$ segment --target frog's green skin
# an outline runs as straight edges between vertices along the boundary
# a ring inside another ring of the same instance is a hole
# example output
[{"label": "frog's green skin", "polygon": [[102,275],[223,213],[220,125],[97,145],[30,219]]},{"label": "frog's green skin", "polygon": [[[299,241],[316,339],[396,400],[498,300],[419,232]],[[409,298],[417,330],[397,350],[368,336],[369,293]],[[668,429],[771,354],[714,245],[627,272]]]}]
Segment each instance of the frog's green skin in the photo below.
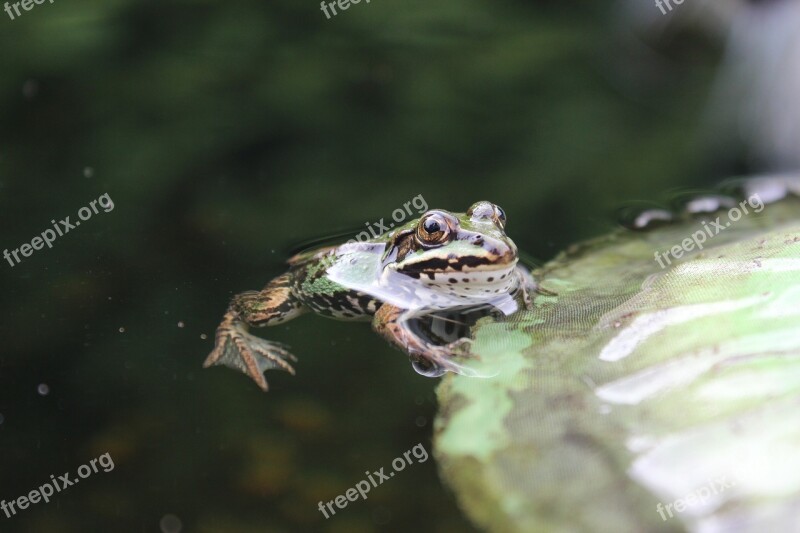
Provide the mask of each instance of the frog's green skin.
[{"label": "frog's green skin", "polygon": [[248,333],[248,326],[273,326],[294,318],[309,310],[325,316],[345,320],[371,320],[374,329],[396,347],[408,354],[419,372],[434,376],[459,367],[451,359],[456,355],[463,355],[470,339],[462,338],[443,345],[434,344],[409,326],[409,321],[427,314],[481,307],[499,309],[507,315],[515,311],[520,300],[530,308],[530,292],[538,290],[530,273],[518,264],[517,248],[505,233],[505,214],[497,205],[483,201],[475,204],[463,215],[440,210],[428,210],[422,217],[373,240],[314,250],[290,258],[288,272],[274,279],[260,292],[251,291],[235,295],[216,333],[215,347],[205,362],[204,367],[221,364],[244,371],[264,390],[268,390],[263,371],[278,368],[295,374],[288,360],[296,360],[284,347]]}]

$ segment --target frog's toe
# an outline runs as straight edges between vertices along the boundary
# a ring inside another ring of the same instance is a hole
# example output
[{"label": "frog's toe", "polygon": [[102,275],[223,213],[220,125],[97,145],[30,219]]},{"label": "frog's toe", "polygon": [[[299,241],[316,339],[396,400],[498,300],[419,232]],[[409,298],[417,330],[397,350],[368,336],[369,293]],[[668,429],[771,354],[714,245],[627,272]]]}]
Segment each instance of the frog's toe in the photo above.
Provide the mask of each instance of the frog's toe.
[{"label": "frog's toe", "polygon": [[286,347],[278,343],[268,341],[250,334],[234,324],[229,327],[219,328],[215,347],[202,366],[224,365],[242,372],[251,377],[262,390],[269,390],[264,374],[265,370],[280,369],[295,375],[294,369],[287,360],[296,361],[295,357],[287,351]]},{"label": "frog's toe", "polygon": [[471,346],[473,343],[473,339],[464,337],[452,342],[444,346],[445,350],[452,356],[456,356],[476,358],[477,356],[471,353]]},{"label": "frog's toe", "polygon": [[465,367],[455,361],[460,358],[466,358],[479,361],[480,357],[476,354],[470,353],[470,348],[474,340],[467,338],[462,338],[445,345],[434,348],[424,354],[419,354],[411,358],[412,365],[415,371],[420,374],[427,377],[439,377],[443,375],[447,372],[452,372],[461,374],[470,373],[465,371]]},{"label": "frog's toe", "polygon": [[556,297],[560,295],[558,293],[544,288],[538,285],[537,285],[534,290],[537,294],[550,297]]},{"label": "frog's toe", "polygon": [[286,361],[289,360],[296,362],[297,358],[288,351],[286,346],[282,344],[270,341],[248,334],[247,334],[246,344],[251,350],[260,372],[272,369],[281,369],[286,371],[293,375],[295,374],[293,367]]}]

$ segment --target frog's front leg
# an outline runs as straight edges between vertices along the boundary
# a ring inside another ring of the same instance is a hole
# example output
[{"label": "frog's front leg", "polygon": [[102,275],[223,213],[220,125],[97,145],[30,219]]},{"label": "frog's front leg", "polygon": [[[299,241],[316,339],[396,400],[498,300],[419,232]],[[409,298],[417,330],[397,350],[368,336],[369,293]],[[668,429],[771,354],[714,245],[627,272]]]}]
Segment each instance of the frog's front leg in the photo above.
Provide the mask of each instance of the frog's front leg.
[{"label": "frog's front leg", "polygon": [[287,360],[297,361],[295,357],[282,346],[253,335],[248,332],[250,326],[260,327],[280,324],[303,313],[306,309],[291,292],[291,275],[285,274],[273,280],[261,291],[250,291],[234,296],[224,317],[216,332],[215,347],[204,363],[204,367],[221,364],[241,371],[250,376],[262,390],[266,391],[268,386],[263,374],[267,369],[282,369],[294,375],[294,370]]},{"label": "frog's front leg", "polygon": [[526,308],[529,310],[533,309],[532,296],[533,293],[540,294],[546,296],[557,296],[557,294],[541,287],[539,285],[529,270],[520,264],[515,267],[515,273],[519,280],[519,285],[522,298]]},{"label": "frog's front leg", "polygon": [[384,302],[375,314],[372,324],[373,329],[393,345],[408,354],[416,371],[421,374],[432,377],[439,377],[447,371],[460,371],[461,366],[453,361],[453,357],[467,355],[467,350],[471,340],[467,338],[461,339],[443,346],[433,344],[420,336],[411,328],[411,320],[417,318],[413,312]]}]

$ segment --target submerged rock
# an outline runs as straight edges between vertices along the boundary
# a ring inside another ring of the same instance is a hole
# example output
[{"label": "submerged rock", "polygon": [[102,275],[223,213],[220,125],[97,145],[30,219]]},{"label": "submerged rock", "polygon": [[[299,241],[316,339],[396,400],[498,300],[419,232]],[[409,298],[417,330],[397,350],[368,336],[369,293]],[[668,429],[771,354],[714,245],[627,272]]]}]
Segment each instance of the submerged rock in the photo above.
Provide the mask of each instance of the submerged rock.
[{"label": "submerged rock", "polygon": [[537,296],[534,311],[522,311],[502,320],[484,319],[475,327],[473,351],[480,358],[468,362],[485,379],[449,374],[437,389],[441,408],[435,426],[435,451],[444,479],[455,491],[462,508],[477,526],[496,532],[579,531],[787,531],[800,522],[800,338],[800,199],[790,196],[777,203],[709,214],[707,218],[688,218],[646,233],[622,230],[569,249],[536,273],[543,287],[558,296]]}]

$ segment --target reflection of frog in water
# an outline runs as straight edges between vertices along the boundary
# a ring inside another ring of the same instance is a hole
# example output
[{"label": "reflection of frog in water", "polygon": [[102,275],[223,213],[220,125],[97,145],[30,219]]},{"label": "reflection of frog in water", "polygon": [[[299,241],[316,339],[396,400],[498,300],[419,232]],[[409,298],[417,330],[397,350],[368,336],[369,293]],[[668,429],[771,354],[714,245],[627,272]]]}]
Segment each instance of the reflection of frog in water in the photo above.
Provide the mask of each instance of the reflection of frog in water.
[{"label": "reflection of frog in water", "polygon": [[216,333],[216,343],[204,366],[223,364],[247,373],[263,390],[268,389],[263,371],[276,368],[295,373],[288,360],[297,360],[281,346],[248,333],[248,326],[272,326],[288,321],[308,310],[340,320],[371,320],[374,329],[395,346],[408,354],[418,372],[435,376],[458,367],[451,357],[465,354],[469,341],[463,328],[452,342],[436,345],[423,335],[414,321],[424,315],[438,315],[445,321],[444,312],[474,308],[495,309],[509,315],[517,309],[519,298],[530,308],[530,292],[538,289],[530,273],[518,263],[517,247],[505,234],[506,217],[501,208],[484,200],[475,204],[463,215],[440,210],[428,210],[422,217],[373,240],[319,249],[297,255],[289,261],[289,271],[273,280],[260,292],[247,292],[235,295]]}]

